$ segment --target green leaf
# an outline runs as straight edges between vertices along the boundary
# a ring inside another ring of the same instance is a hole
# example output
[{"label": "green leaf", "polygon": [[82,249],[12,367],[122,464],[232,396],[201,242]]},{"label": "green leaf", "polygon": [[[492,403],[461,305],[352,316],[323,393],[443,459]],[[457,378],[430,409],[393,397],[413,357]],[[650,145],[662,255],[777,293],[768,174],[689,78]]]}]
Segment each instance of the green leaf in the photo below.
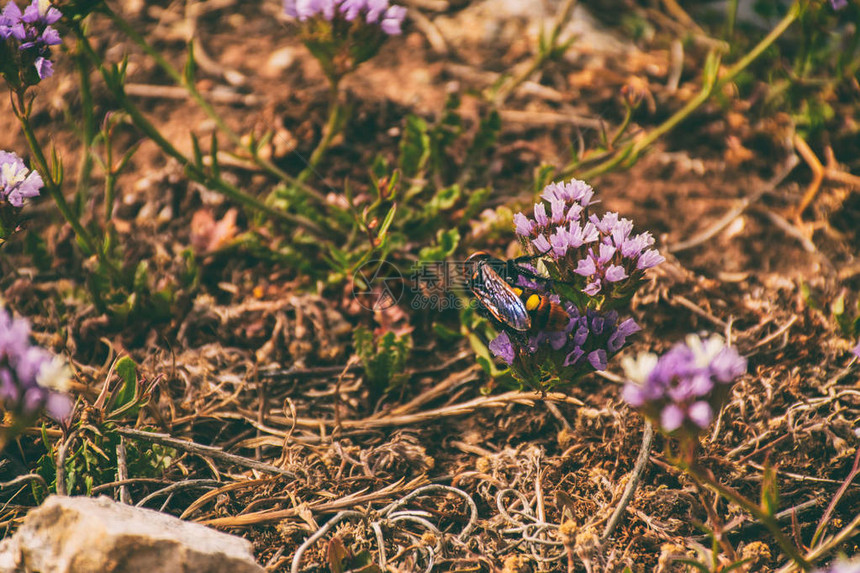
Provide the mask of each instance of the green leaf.
[{"label": "green leaf", "polygon": [[449,209],[453,207],[461,197],[460,185],[455,184],[438,190],[425,207],[425,218],[434,217],[441,211]]},{"label": "green leaf", "polygon": [[761,505],[764,512],[769,516],[773,516],[777,513],[779,506],[779,495],[776,469],[772,466],[767,465],[763,473],[762,480]]},{"label": "green leaf", "polygon": [[492,194],[492,187],[484,187],[471,191],[468,195],[467,204],[462,217],[461,220],[465,222],[475,217],[483,208],[486,202]]},{"label": "green leaf", "polygon": [[187,56],[184,68],[183,75],[184,80],[187,86],[194,86],[196,71],[196,66],[194,54],[194,42],[192,40],[187,43]]},{"label": "green leaf", "polygon": [[372,393],[377,396],[392,390],[399,384],[405,381],[405,368],[412,349],[411,337],[407,334],[397,335],[389,330],[377,339],[368,329],[359,326],[354,333],[353,339],[355,351],[364,366],[365,378]]},{"label": "green leaf", "polygon": [[535,183],[533,189],[535,194],[540,193],[552,180],[556,172],[556,168],[554,166],[547,164],[543,164],[536,168],[534,178]]},{"label": "green leaf", "polygon": [[393,204],[379,228],[376,236],[380,239],[384,239],[388,230],[392,223],[397,209],[397,203]]},{"label": "green leaf", "polygon": [[218,160],[218,144],[217,133],[214,131],[211,137],[210,147],[211,169],[212,177],[217,179],[220,178],[220,166]]},{"label": "green leaf", "polygon": [[125,356],[118,360],[115,367],[115,371],[122,381],[122,387],[120,391],[117,395],[114,407],[119,408],[128,404],[134,400],[137,393],[137,381],[136,364],[132,358]]},{"label": "green leaf", "polygon": [[399,166],[405,178],[417,178],[424,170],[430,155],[430,139],[427,124],[422,118],[410,114],[406,119],[403,134],[399,147]]},{"label": "green leaf", "polygon": [[434,246],[430,246],[422,248],[419,253],[419,262],[436,261],[441,261],[451,256],[458,247],[460,239],[460,235],[456,228],[448,230],[441,230],[437,232],[437,244]]},{"label": "green leaf", "polygon": [[204,170],[205,168],[203,157],[200,146],[199,141],[195,134],[191,131],[190,135],[192,143],[193,159],[195,165],[199,170]]}]

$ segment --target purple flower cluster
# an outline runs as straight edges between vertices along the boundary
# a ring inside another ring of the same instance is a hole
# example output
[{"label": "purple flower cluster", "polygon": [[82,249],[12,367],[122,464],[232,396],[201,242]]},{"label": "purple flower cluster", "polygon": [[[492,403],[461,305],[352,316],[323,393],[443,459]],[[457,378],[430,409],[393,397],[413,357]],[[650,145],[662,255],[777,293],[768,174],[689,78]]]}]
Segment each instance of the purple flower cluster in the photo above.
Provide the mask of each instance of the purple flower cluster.
[{"label": "purple flower cluster", "polygon": [[0,306],[0,403],[17,417],[24,420],[33,419],[43,408],[53,419],[62,420],[68,417],[72,409],[72,401],[64,392],[68,386],[70,375],[68,368],[63,361],[46,350],[30,343],[30,327],[27,320],[14,317]]},{"label": "purple flower cluster", "polygon": [[733,382],[747,370],[746,359],[740,356],[734,348],[726,346],[718,335],[704,341],[695,335],[689,335],[685,342],[679,343],[660,357],[650,353],[640,354],[636,359],[626,358],[622,363],[629,381],[623,390],[623,397],[631,406],[640,410],[666,433],[684,430],[693,435],[709,426],[727,395]]},{"label": "purple flower cluster", "polygon": [[854,347],[851,352],[859,359],[860,359],[860,343],[858,343],[857,346]]},{"label": "purple flower cluster", "polygon": [[389,5],[389,0],[284,0],[284,9],[286,14],[303,22],[313,17],[320,16],[326,20],[331,21],[338,16],[349,22],[355,21],[360,15],[367,24],[378,24],[382,31],[389,35],[400,35],[401,27],[406,14],[406,8],[395,5]]},{"label": "purple flower cluster", "polygon": [[0,206],[5,202],[14,207],[22,207],[24,199],[38,196],[44,183],[37,171],[29,171],[19,156],[10,152],[0,151]]},{"label": "purple flower cluster", "polygon": [[595,203],[593,188],[582,181],[572,180],[566,183],[552,183],[544,189],[541,202],[535,204],[533,219],[519,212],[514,217],[516,231],[531,254],[545,254],[550,258],[548,266],[555,279],[580,285],[581,291],[591,297],[601,295],[608,298],[629,299],[644,277],[644,272],[666,260],[652,247],[654,239],[649,232],[634,234],[632,221],[619,217],[618,213],[608,212],[601,217],[589,213],[589,207]]},{"label": "purple flower cluster", "polygon": [[[35,81],[27,79],[24,85],[30,85],[53,75],[53,64],[50,59],[50,48],[61,43],[60,35],[56,29],[52,27],[62,16],[61,12],[52,6],[48,0],[33,0],[22,13],[14,1],[10,0],[0,14],[0,42],[5,49],[4,59],[13,60],[15,52],[19,56],[22,75],[28,79],[28,69],[33,69],[37,77]],[[9,63],[4,61],[3,72],[8,80],[11,70],[5,68]]]},{"label": "purple flower cluster", "polygon": [[[530,362],[537,362],[545,366],[552,364],[569,379],[588,372],[605,370],[609,359],[624,347],[629,336],[641,329],[631,317],[622,321],[616,311],[602,312],[589,308],[582,313],[571,303],[565,303],[564,307],[571,319],[564,329],[556,332],[541,331],[531,335],[522,341],[512,339],[507,332],[501,332],[489,345],[490,351],[516,370],[527,366],[516,359],[525,355]],[[557,302],[557,295],[549,295]]]},{"label": "purple flower cluster", "polygon": [[826,568],[821,568],[817,569],[812,573],[860,573],[860,558],[854,559],[850,561],[844,558],[835,561]]}]

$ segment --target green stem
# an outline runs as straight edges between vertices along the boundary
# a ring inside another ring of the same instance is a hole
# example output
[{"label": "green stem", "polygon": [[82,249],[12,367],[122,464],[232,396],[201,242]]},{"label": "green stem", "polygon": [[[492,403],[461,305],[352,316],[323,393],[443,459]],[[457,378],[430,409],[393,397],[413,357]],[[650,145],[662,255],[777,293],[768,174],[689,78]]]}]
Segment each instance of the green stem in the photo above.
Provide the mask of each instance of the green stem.
[{"label": "green stem", "polygon": [[95,52],[81,30],[75,28],[74,32],[83,40],[82,44],[85,52],[92,62],[99,70],[108,88],[128,115],[136,127],[155,143],[166,153],[181,164],[190,178],[224,195],[242,205],[258,211],[283,222],[301,227],[321,238],[327,236],[326,232],[307,218],[274,209],[252,196],[245,193],[222,178],[206,172],[171,144],[128,97],[121,83],[109,73],[100,57]]},{"label": "green stem", "polygon": [[[245,144],[237,133],[231,129],[208,101],[201,94],[194,83],[190,81],[154,48],[147,41],[137,30],[118,14],[105,5],[104,10],[106,14],[116,25],[122,31],[147,54],[180,86],[186,89],[190,96],[201,108],[208,117],[214,121],[219,130],[227,136],[233,144],[247,152],[259,167],[273,176],[283,181],[297,184],[301,183],[267,159],[259,155],[258,150],[255,146]],[[305,185],[301,185],[302,190],[313,196],[320,202],[325,202],[325,196],[317,190]]]},{"label": "green stem", "polygon": [[334,138],[337,134],[342,112],[342,108],[339,102],[339,83],[336,79],[332,79],[331,82],[329,111],[328,118],[323,130],[322,138],[312,153],[307,165],[297,177],[297,182],[304,182],[316,172],[316,168],[319,164]]},{"label": "green stem", "polygon": [[14,112],[18,118],[46,189],[53,199],[64,218],[71,226],[87,255],[95,254],[100,262],[108,271],[117,282],[121,282],[122,276],[118,268],[109,261],[102,249],[98,247],[95,241],[72,211],[54,177],[54,173],[47,161],[30,122],[29,109],[24,99],[24,89],[16,92],[17,100],[17,105],[13,106]]},{"label": "green stem", "polygon": [[[798,17],[801,11],[801,0],[797,0],[791,7],[786,15],[768,35],[764,38],[745,56],[729,68],[720,78],[713,82],[707,81],[701,92],[662,124],[651,131],[643,138],[622,148],[608,160],[584,172],[576,174],[579,178],[587,180],[595,176],[609,171],[623,162],[626,168],[632,166],[644,150],[658,139],[673,129],[710,98],[710,96],[732,81],[781,36]],[[566,168],[562,175],[570,175],[575,168]]]},{"label": "green stem", "polygon": [[718,482],[709,471],[705,470],[694,463],[677,463],[676,465],[687,473],[700,485],[711,488],[715,492],[749,512],[756,519],[768,528],[785,554],[806,571],[812,570],[812,566],[782,531],[774,516],[764,511],[758,505],[735,490]]},{"label": "green stem", "polygon": [[76,199],[79,205],[84,204],[88,190],[93,164],[92,151],[91,147],[95,136],[95,126],[94,109],[88,63],[81,51],[79,42],[74,58],[80,81],[79,90],[81,96],[82,124],[82,138],[84,147],[79,166],[76,187]]},{"label": "green stem", "polygon": [[567,0],[562,8],[557,15],[547,43],[540,46],[538,52],[531,63],[519,74],[511,78],[496,90],[495,94],[492,97],[493,102],[496,106],[500,106],[515,89],[524,82],[541,67],[557,48],[557,42],[563,26],[567,23],[571,16],[577,0]]}]

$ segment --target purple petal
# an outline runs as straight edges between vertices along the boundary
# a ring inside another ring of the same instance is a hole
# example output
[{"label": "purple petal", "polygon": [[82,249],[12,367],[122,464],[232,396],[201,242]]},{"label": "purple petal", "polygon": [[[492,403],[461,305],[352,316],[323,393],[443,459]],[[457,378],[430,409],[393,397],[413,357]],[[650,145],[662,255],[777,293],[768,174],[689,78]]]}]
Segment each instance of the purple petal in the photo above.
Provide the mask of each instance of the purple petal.
[{"label": "purple petal", "polygon": [[657,265],[665,261],[665,257],[659,254],[658,250],[650,249],[641,254],[637,262],[637,269],[644,270],[655,267]]},{"label": "purple petal", "polygon": [[599,278],[591,282],[581,291],[590,296],[595,296],[601,292],[602,288],[602,284]]},{"label": "purple petal", "polygon": [[549,223],[549,219],[546,212],[546,208],[544,203],[535,203],[534,210],[535,220],[538,225],[542,227],[546,227]]},{"label": "purple petal", "polygon": [[407,10],[404,6],[394,6],[390,7],[386,12],[380,24],[381,29],[387,34],[392,35],[397,35],[401,34],[401,27],[407,13]]},{"label": "purple petal", "polygon": [[567,354],[563,363],[564,367],[575,365],[584,354],[583,348],[575,347],[572,351]]},{"label": "purple petal", "polygon": [[552,222],[557,224],[563,222],[565,218],[565,209],[566,205],[564,201],[559,198],[555,198],[551,200],[551,218]]},{"label": "purple petal", "polygon": [[525,237],[530,236],[534,228],[534,222],[524,215],[523,213],[519,212],[514,215],[513,222],[514,222],[517,234]]},{"label": "purple petal", "polygon": [[618,282],[628,277],[627,273],[623,267],[612,264],[607,270],[605,274],[605,279],[609,282]]},{"label": "purple petal", "polygon": [[569,242],[566,230],[562,227],[557,227],[554,233],[550,236],[550,240],[553,250],[553,256],[556,258],[561,258],[566,254]]},{"label": "purple petal", "polygon": [[58,45],[62,43],[61,38],[58,31],[51,27],[47,26],[41,35],[40,38],[41,43],[48,46]]},{"label": "purple petal", "polygon": [[509,365],[513,364],[515,353],[514,348],[509,336],[506,332],[501,332],[494,340],[490,342],[488,346],[493,355],[501,358]]},{"label": "purple petal", "polygon": [[710,405],[706,402],[702,401],[698,401],[691,405],[687,413],[690,420],[698,426],[703,429],[707,428],[713,419],[713,411]]},{"label": "purple petal", "polygon": [[46,58],[40,57],[36,59],[34,64],[36,68],[38,75],[40,79],[45,79],[53,75],[53,63]]},{"label": "purple petal", "polygon": [[685,416],[683,410],[678,406],[674,404],[669,404],[662,410],[660,418],[660,426],[667,432],[672,432],[680,428],[683,423]]},{"label": "purple petal", "polygon": [[580,275],[585,277],[589,277],[597,273],[597,268],[594,261],[591,256],[585,258],[578,261],[577,267],[574,272]]},{"label": "purple petal", "polygon": [[57,421],[64,421],[68,420],[72,412],[74,403],[70,397],[60,393],[52,392],[48,394],[45,404],[45,411],[50,417]]},{"label": "purple petal", "polygon": [[532,242],[533,247],[536,249],[538,253],[547,253],[553,248],[547,239],[544,234],[539,234]]},{"label": "purple petal", "polygon": [[602,349],[598,349],[593,351],[589,353],[588,358],[589,363],[593,366],[596,370],[601,371],[605,370],[607,366],[607,356],[606,351]]},{"label": "purple petal", "polygon": [[617,250],[614,246],[603,243],[599,244],[599,250],[598,263],[604,264],[611,260]]},{"label": "purple petal", "polygon": [[645,404],[645,398],[642,387],[634,383],[626,383],[622,391],[622,399],[634,408],[639,408]]}]

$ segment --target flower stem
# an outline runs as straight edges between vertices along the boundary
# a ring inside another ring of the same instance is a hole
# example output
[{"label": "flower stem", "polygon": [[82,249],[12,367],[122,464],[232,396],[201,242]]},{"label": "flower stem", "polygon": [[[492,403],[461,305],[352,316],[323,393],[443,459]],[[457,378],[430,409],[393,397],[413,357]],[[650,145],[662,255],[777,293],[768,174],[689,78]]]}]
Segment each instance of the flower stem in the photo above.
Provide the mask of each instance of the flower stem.
[{"label": "flower stem", "polygon": [[[766,37],[761,40],[749,53],[733,65],[715,81],[710,81],[706,78],[705,84],[701,91],[682,108],[660,125],[652,130],[643,137],[619,150],[612,157],[590,169],[576,174],[578,178],[586,180],[607,172],[622,164],[628,169],[636,162],[643,151],[661,137],[673,129],[709,99],[713,94],[732,81],[778,39],[800,15],[802,0],[796,0],[783,18]],[[566,177],[576,171],[576,166],[568,166],[563,173]],[[712,51],[709,57],[713,57],[717,54]]]},{"label": "flower stem", "polygon": [[577,0],[566,0],[556,17],[547,42],[542,40],[538,52],[528,66],[517,75],[509,78],[503,85],[499,86],[491,97],[492,101],[497,107],[502,105],[512,92],[531,77],[556,51],[558,39],[563,26],[568,22],[576,5]]},{"label": "flower stem", "polygon": [[294,178],[267,159],[259,155],[258,150],[255,146],[243,143],[241,137],[226,124],[223,119],[209,102],[201,94],[194,83],[187,78],[146,41],[145,37],[141,34],[122,17],[105,5],[104,12],[118,28],[122,31],[147,54],[180,86],[184,88],[209,118],[213,120],[220,131],[226,135],[233,144],[247,152],[259,167],[273,176],[283,181],[301,185],[302,190],[321,202],[325,202],[325,196],[314,188],[306,185],[302,185],[300,180]]},{"label": "flower stem", "polygon": [[109,259],[80,221],[67,202],[58,183],[54,178],[54,172],[48,163],[32,127],[29,115],[29,107],[25,101],[25,95],[23,89],[16,92],[17,101],[13,108],[21,126],[46,189],[53,199],[64,218],[71,226],[86,255],[96,255],[100,263],[118,283],[122,281],[122,276],[119,270]]},{"label": "flower stem", "polygon": [[219,176],[205,170],[186,156],[167,140],[128,97],[120,80],[106,69],[103,61],[93,49],[81,30],[76,28],[74,32],[81,38],[84,51],[100,72],[108,88],[124,111],[128,114],[134,125],[157,145],[168,155],[177,160],[183,167],[190,178],[224,195],[242,205],[260,212],[274,219],[303,228],[321,239],[329,235],[315,223],[304,217],[274,209],[258,199],[242,191]]},{"label": "flower stem", "polygon": [[93,165],[93,153],[91,147],[95,137],[95,125],[94,110],[89,73],[90,69],[86,58],[81,52],[79,42],[74,54],[74,59],[80,81],[79,90],[81,98],[82,122],[82,131],[81,136],[84,145],[78,170],[76,186],[76,198],[78,215],[80,212],[80,207],[85,201]]},{"label": "flower stem", "polygon": [[708,487],[723,497],[741,507],[754,516],[757,520],[768,528],[785,554],[801,567],[804,571],[808,571],[813,567],[782,531],[774,516],[766,512],[754,502],[745,497],[734,489],[724,485],[714,478],[711,472],[701,467],[695,462],[690,463],[676,462],[676,466],[688,473],[698,484]]},{"label": "flower stem", "polygon": [[600,538],[601,543],[605,543],[609,539],[619,522],[635,492],[642,474],[647,464],[653,439],[654,432],[652,424],[646,420],[643,434],[641,447],[631,475],[625,487],[625,489],[619,502],[609,519]]},{"label": "flower stem", "polygon": [[325,153],[328,149],[332,141],[339,131],[339,125],[341,121],[342,108],[339,102],[339,83],[336,79],[332,79],[331,82],[329,112],[327,121],[324,127],[322,137],[317,146],[312,153],[305,169],[298,175],[297,180],[303,182],[316,172],[316,168],[322,159]]}]

